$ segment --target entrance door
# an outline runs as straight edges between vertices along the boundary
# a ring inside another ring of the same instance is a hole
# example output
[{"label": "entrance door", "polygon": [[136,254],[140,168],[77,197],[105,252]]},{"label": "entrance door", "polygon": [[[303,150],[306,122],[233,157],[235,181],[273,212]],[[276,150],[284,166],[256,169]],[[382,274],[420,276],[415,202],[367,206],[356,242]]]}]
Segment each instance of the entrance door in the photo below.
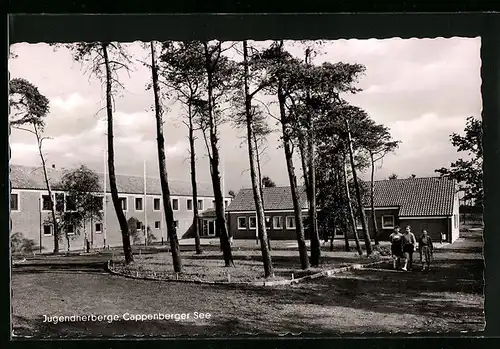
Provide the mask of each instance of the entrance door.
[{"label": "entrance door", "polygon": [[208,235],[211,236],[215,236],[215,221],[213,220],[208,222]]}]

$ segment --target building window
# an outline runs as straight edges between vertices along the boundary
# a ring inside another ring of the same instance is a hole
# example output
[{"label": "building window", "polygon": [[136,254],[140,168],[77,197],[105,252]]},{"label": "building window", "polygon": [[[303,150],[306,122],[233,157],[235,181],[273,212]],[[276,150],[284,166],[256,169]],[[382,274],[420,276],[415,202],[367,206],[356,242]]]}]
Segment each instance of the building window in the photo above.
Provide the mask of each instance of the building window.
[{"label": "building window", "polygon": [[246,230],[247,226],[247,222],[246,217],[238,217],[238,229],[241,230]]},{"label": "building window", "polygon": [[203,210],[203,200],[198,200],[198,208],[199,210]]},{"label": "building window", "polygon": [[172,199],[172,209],[175,210],[179,210],[179,200],[177,199]]},{"label": "building window", "polygon": [[273,229],[282,229],[283,227],[282,221],[282,217],[280,216],[277,216],[273,217]]},{"label": "building window", "polygon": [[161,209],[161,203],[160,198],[154,198],[153,201],[153,210],[156,211],[160,211]]},{"label": "building window", "polygon": [[135,210],[138,211],[143,211],[143,198],[137,197],[139,198],[135,198]]},{"label": "building window", "polygon": [[142,228],[142,223],[141,221],[137,221],[136,224],[136,228],[137,230],[141,230]]},{"label": "building window", "polygon": [[47,225],[47,224],[43,226],[43,232],[44,236],[51,236],[52,234],[52,225]]},{"label": "building window", "polygon": [[286,219],[286,229],[295,229],[295,217],[293,216],[287,216]]},{"label": "building window", "polygon": [[252,217],[254,216],[250,217],[249,218],[249,228],[252,229],[256,229],[257,223],[256,217]]},{"label": "building window", "polygon": [[161,227],[161,221],[155,221],[154,225],[155,227],[155,229],[160,229]]},{"label": "building window", "polygon": [[65,208],[65,197],[64,193],[55,193],[55,199],[56,211],[59,212],[64,212]]},{"label": "building window", "polygon": [[271,220],[269,216],[266,216],[265,219],[266,229],[271,229]]},{"label": "building window", "polygon": [[121,197],[123,198],[119,198],[119,199],[121,203],[122,210],[127,211],[128,203],[128,198],[126,197]]},{"label": "building window", "polygon": [[19,197],[17,193],[15,194],[11,194],[11,202],[10,207],[11,205],[11,211],[19,211]]},{"label": "building window", "polygon": [[50,211],[52,206],[52,202],[50,196],[51,195],[42,195],[42,210],[45,211]]},{"label": "building window", "polygon": [[74,235],[75,233],[74,226],[73,224],[69,224],[68,226],[67,224],[66,231],[68,235]]},{"label": "building window", "polygon": [[76,204],[74,200],[71,196],[66,196],[66,210],[67,212],[71,212],[76,211]]},{"label": "building window", "polygon": [[193,210],[193,200],[191,199],[187,199],[187,201],[186,206],[187,210]]},{"label": "building window", "polygon": [[383,216],[382,217],[382,228],[385,229],[393,229],[395,225],[394,222],[394,216],[390,215],[385,215]]},{"label": "building window", "polygon": [[98,233],[102,233],[102,223],[96,223],[95,226],[95,232]]}]

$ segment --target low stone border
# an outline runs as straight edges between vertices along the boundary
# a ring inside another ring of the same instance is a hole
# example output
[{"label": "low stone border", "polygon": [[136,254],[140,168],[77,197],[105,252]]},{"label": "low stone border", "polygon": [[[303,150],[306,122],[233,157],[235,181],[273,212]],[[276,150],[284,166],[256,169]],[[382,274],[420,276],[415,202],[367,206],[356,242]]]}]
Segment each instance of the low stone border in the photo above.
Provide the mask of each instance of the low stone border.
[{"label": "low stone border", "polygon": [[295,279],[286,280],[266,281],[244,282],[228,282],[214,281],[192,280],[187,280],[177,279],[179,280],[161,278],[148,276],[139,276],[139,273],[135,276],[113,270],[111,265],[113,261],[109,260],[106,264],[106,270],[110,273],[114,275],[135,279],[157,281],[175,282],[214,285],[247,286],[269,286],[290,285],[322,277],[330,277],[337,274],[353,270],[357,270],[381,264],[390,260],[391,258],[383,257],[379,260],[374,262],[363,264],[358,263],[343,267],[326,270],[310,275]]}]

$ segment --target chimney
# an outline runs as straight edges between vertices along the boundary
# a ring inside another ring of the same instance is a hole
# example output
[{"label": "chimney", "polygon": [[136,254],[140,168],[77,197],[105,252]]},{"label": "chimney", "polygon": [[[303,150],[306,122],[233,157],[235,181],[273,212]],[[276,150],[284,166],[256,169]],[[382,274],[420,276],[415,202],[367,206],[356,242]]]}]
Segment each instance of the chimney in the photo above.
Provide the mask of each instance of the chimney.
[{"label": "chimney", "polygon": [[52,168],[55,169],[56,168],[55,164],[52,164]]}]

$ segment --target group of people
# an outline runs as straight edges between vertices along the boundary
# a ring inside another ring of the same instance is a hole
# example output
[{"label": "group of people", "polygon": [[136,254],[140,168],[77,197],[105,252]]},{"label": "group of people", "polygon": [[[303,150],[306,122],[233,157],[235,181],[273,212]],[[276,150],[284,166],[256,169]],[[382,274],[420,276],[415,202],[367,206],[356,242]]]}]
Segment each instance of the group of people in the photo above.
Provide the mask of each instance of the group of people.
[{"label": "group of people", "polygon": [[391,251],[393,259],[393,268],[398,270],[402,262],[404,263],[400,270],[407,271],[412,270],[413,256],[416,246],[420,256],[420,260],[422,264],[422,271],[430,270],[431,261],[433,257],[433,245],[432,240],[427,231],[424,229],[421,236],[418,240],[418,247],[415,235],[411,232],[411,228],[408,224],[402,234],[400,231],[400,227],[396,227],[393,233],[389,237],[391,244]]}]

